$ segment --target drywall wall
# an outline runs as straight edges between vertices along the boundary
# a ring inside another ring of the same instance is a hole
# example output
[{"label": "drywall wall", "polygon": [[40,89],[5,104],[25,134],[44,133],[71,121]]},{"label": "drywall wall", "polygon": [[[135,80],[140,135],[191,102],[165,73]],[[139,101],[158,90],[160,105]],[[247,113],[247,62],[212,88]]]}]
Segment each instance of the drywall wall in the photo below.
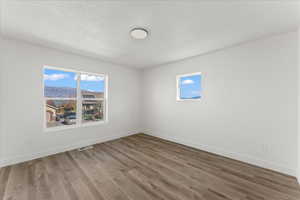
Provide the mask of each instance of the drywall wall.
[{"label": "drywall wall", "polygon": [[[293,175],[297,174],[297,95],[297,60],[297,44],[298,36],[296,32],[291,32],[226,49],[217,52],[146,70],[142,73],[136,70],[118,66],[93,59],[75,55],[22,42],[0,38],[0,165],[10,164],[107,140],[116,138],[141,131],[143,126],[144,132],[209,151]],[[109,123],[103,125],[53,132],[43,132],[43,106],[42,69],[43,65],[50,65],[54,66],[99,73],[107,73],[109,77]],[[176,74],[188,73],[202,71],[203,79],[204,96],[200,102],[176,102]],[[142,109],[140,109],[140,101],[142,97]]]},{"label": "drywall wall", "polygon": [[[1,158],[3,157],[2,155],[3,149],[2,151],[3,146],[1,141],[3,141],[2,136],[3,131],[3,127],[2,120],[4,116],[2,100],[0,100],[0,163],[0,167],[2,164],[2,160]],[[3,72],[2,74],[1,70],[3,66],[3,54],[1,52],[3,52],[4,51],[2,39],[1,41],[1,35],[0,35],[0,99],[2,99],[3,98],[1,90],[2,92],[3,90],[3,85],[4,85],[2,81],[3,81]]]},{"label": "drywall wall", "polygon": [[[5,39],[1,39],[1,94],[1,126],[2,136],[1,141],[2,151],[2,165],[10,164],[83,146],[136,133],[140,131],[139,117],[140,87],[140,74],[139,70],[114,65],[96,60],[66,53],[42,47],[35,46],[17,41]],[[96,73],[104,73],[109,76],[108,95],[108,123],[99,125],[54,132],[45,132],[43,129],[44,118],[43,101],[43,66],[45,65],[60,67]]]},{"label": "drywall wall", "polygon": [[297,157],[298,167],[298,171],[297,175],[298,183],[300,183],[300,105],[299,107],[300,103],[300,77],[299,79],[300,75],[300,27],[298,30],[298,37],[299,39],[297,45],[298,43],[298,103],[297,107],[298,113],[298,128],[297,126],[298,130],[297,132],[298,134],[298,141],[297,139],[298,143],[297,143],[298,145],[298,153]]},{"label": "drywall wall", "polygon": [[[297,58],[297,45],[298,37],[297,32],[291,32],[243,44],[205,55],[158,67],[144,70],[143,77],[143,126],[146,133],[178,142],[268,168],[292,175],[296,175],[297,169]],[[176,102],[176,75],[202,71],[203,96],[200,102]]]}]

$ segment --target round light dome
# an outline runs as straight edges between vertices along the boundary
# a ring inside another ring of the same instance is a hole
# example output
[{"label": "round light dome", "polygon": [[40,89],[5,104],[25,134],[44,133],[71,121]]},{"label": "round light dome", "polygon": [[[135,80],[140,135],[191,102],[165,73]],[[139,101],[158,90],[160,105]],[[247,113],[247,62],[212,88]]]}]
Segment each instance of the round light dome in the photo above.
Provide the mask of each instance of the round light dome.
[{"label": "round light dome", "polygon": [[147,38],[148,34],[148,31],[146,29],[140,28],[135,28],[131,30],[130,33],[131,37],[135,39],[143,39]]}]

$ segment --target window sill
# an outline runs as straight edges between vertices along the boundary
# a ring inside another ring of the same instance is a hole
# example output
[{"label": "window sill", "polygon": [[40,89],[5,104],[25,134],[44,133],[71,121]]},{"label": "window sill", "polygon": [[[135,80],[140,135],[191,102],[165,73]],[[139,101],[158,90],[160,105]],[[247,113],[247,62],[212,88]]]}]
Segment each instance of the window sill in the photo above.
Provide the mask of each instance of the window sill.
[{"label": "window sill", "polygon": [[193,102],[201,101],[201,97],[200,99],[176,99],[177,102],[192,101]]},{"label": "window sill", "polygon": [[44,132],[55,132],[65,130],[77,128],[86,127],[95,126],[102,125],[108,123],[107,121],[99,121],[95,122],[89,122],[79,125],[75,125],[63,126],[48,128],[44,128]]}]

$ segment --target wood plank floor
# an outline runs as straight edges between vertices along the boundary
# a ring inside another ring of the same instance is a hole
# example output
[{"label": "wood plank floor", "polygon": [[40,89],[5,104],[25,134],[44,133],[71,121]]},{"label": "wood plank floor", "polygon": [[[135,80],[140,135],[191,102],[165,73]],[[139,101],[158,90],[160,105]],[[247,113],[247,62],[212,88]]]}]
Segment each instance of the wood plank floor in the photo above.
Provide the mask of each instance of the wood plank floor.
[{"label": "wood plank floor", "polygon": [[0,199],[7,200],[157,200],[236,200],[300,200],[300,188],[295,178],[278,173],[212,154],[143,134],[138,134],[132,136],[96,145],[94,149],[81,152],[71,151],[11,166],[0,169]]}]

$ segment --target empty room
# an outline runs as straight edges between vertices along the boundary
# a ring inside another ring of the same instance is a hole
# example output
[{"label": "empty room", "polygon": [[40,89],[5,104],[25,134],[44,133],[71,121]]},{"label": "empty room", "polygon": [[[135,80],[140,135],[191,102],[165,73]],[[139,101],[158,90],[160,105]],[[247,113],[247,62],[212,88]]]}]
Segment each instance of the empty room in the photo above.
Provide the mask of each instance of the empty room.
[{"label": "empty room", "polygon": [[0,0],[0,200],[300,200],[300,0]]}]

